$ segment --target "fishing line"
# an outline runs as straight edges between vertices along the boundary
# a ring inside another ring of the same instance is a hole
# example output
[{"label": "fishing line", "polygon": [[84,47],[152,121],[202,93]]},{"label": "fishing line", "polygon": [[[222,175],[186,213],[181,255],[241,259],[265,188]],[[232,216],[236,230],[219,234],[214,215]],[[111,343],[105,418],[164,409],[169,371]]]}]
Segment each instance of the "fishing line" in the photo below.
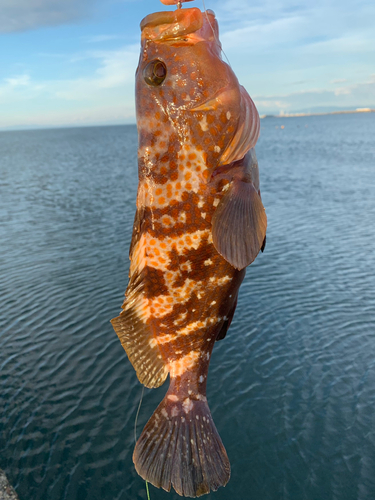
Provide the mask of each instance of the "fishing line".
[{"label": "fishing line", "polygon": [[137,441],[136,430],[138,418],[142,402],[144,393],[144,386],[142,386],[142,391],[138,407],[135,419],[134,430],[134,434],[135,444]]},{"label": "fishing line", "polygon": [[205,0],[202,0],[204,12],[208,23],[210,26],[213,33],[214,38],[218,46],[220,47],[223,54],[228,63],[229,66],[231,67],[231,66],[230,62],[219,41],[217,37],[213,27],[210,21],[208,16],[207,11],[205,4]]},{"label": "fishing line", "polygon": [[[142,391],[138,407],[135,419],[134,430],[134,437],[135,443],[137,442],[137,438],[136,431],[138,418],[141,406],[143,400],[144,390],[144,386],[142,386]],[[149,500],[150,500],[150,495],[147,481],[145,481],[146,486],[147,498]]]},{"label": "fishing line", "polygon": [[147,499],[150,500],[150,496],[149,492],[148,483],[149,482],[145,481],[146,485]]}]

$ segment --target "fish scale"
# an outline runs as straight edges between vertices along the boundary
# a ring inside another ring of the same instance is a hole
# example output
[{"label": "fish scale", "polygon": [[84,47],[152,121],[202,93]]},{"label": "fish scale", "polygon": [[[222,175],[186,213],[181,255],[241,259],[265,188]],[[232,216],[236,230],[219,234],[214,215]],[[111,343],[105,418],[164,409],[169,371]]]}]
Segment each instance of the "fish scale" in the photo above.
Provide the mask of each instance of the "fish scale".
[{"label": "fish scale", "polygon": [[253,148],[259,135],[259,117],[254,104],[229,67],[221,59],[217,22],[211,10],[204,16],[198,8],[151,14],[141,22],[142,46],[136,78],[139,180],[137,203],[130,254],[129,282],[122,312],[112,323],[141,382],[148,387],[159,387],[170,374],[170,385],[166,395],[144,429],[136,445],[133,458],[137,472],[153,485],[169,490],[172,486],[180,495],[196,497],[226,484],[230,475],[229,460],[211,416],[206,397],[206,384],[211,353],[216,340],[224,338],[236,308],[238,291],[245,274],[245,268],[256,257],[265,240],[266,218],[260,197],[258,167]]}]

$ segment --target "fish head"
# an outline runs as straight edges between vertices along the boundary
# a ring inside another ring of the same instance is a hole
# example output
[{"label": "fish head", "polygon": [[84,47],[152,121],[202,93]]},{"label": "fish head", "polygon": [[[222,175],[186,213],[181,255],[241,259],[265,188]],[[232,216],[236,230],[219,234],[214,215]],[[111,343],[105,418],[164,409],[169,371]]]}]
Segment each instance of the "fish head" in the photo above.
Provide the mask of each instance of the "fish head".
[{"label": "fish head", "polygon": [[227,164],[244,157],[247,151],[254,146],[259,134],[259,117],[254,104],[244,88],[240,86],[236,77],[230,66],[222,60],[218,26],[214,13],[209,10],[202,13],[199,8],[177,9],[173,12],[158,12],[145,17],[141,23],[142,36],[141,53],[136,75],[136,96],[137,122],[139,135],[140,155],[144,155],[147,148],[153,146],[153,153],[162,156],[169,152],[177,152],[185,145],[191,145],[204,151],[206,160],[213,170],[218,165]]}]

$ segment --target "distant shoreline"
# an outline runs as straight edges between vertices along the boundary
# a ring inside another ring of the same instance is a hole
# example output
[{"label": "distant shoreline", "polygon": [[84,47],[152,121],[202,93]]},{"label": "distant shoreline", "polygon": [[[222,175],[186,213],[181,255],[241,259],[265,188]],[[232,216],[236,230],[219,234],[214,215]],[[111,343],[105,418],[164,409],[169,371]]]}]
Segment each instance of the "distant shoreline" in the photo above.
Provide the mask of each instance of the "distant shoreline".
[{"label": "distant shoreline", "polygon": [[[45,125],[20,126],[4,127],[0,127],[0,133],[5,132],[40,130],[50,130],[65,129],[84,128],[103,127],[132,126],[136,126],[136,122],[132,122],[130,123],[105,123],[83,124],[77,125],[77,124]],[[259,115],[261,119],[270,118],[279,118],[300,117],[319,116],[343,114],[366,113],[375,113],[375,109],[369,108],[358,108],[355,110],[344,110],[328,112],[314,113],[283,113],[278,115],[268,114]]]},{"label": "distant shoreline", "polygon": [[268,118],[278,118],[299,117],[318,116],[331,115],[342,114],[365,113],[374,113],[375,109],[367,108],[358,108],[355,110],[344,110],[328,112],[314,113],[285,113],[277,115],[270,115],[266,114],[260,116],[261,119]]}]

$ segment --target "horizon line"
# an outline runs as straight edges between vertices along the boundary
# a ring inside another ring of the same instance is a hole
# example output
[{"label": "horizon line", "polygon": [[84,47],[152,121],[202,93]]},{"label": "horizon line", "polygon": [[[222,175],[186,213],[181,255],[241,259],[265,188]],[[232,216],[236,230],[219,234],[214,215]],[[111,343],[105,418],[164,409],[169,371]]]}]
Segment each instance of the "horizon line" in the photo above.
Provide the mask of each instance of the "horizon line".
[{"label": "horizon line", "polygon": [[[16,132],[38,130],[51,130],[81,128],[104,127],[127,126],[136,126],[136,121],[128,123],[104,123],[82,124],[78,125],[72,124],[50,125],[31,125],[27,126],[23,125],[10,127],[6,128],[0,127],[0,132]],[[375,108],[357,108],[354,110],[343,110],[326,112],[306,113],[286,113],[282,112],[278,114],[266,114],[260,115],[260,119],[275,118],[293,118],[330,115],[347,114],[354,114],[375,113]]]}]

